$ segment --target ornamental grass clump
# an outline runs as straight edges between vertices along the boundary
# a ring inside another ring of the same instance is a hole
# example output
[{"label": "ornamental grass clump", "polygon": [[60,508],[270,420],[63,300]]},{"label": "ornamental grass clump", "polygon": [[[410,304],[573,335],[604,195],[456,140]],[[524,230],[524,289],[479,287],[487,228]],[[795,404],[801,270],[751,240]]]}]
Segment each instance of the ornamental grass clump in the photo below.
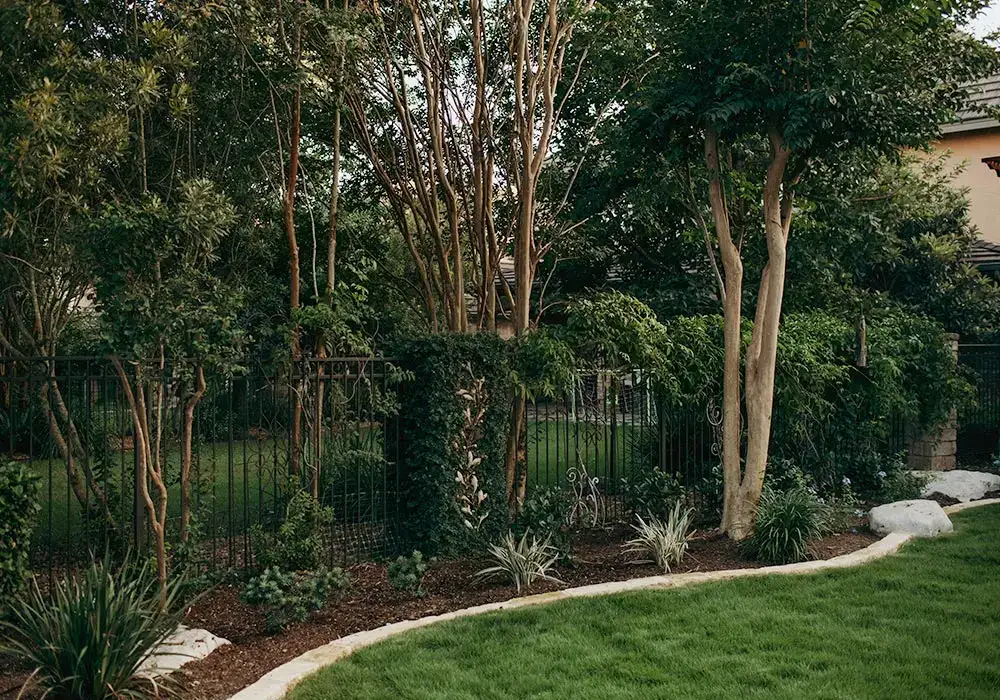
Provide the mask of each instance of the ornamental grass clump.
[{"label": "ornamental grass clump", "polygon": [[545,580],[557,583],[563,583],[549,573],[560,557],[559,551],[551,545],[551,538],[547,537],[541,541],[526,531],[519,540],[509,531],[498,544],[489,545],[488,552],[497,565],[476,572],[475,579],[482,579],[500,576],[508,578],[516,587],[518,595],[524,589],[529,587],[539,580]]},{"label": "ornamental grass clump", "polygon": [[689,542],[695,532],[690,528],[693,509],[682,509],[682,503],[678,500],[669,513],[665,522],[653,517],[647,522],[640,515],[636,515],[637,522],[633,527],[637,536],[625,543],[625,553],[647,557],[634,563],[654,563],[666,573],[671,572],[671,567],[679,565],[688,549]]},{"label": "ornamental grass clump", "polygon": [[741,543],[741,548],[745,554],[757,560],[769,563],[780,564],[798,562],[807,558],[809,542],[822,536],[826,531],[829,518],[828,507],[808,488],[796,487],[783,491],[765,489],[759,504],[753,533]]},{"label": "ornamental grass clump", "polygon": [[151,679],[138,676],[140,666],[163,639],[175,630],[184,611],[177,603],[180,586],[176,581],[167,583],[165,604],[161,604],[159,580],[149,564],[139,565],[130,560],[116,568],[107,557],[102,561],[95,561],[78,575],[56,582],[50,594],[43,594],[35,583],[10,609],[8,618],[0,623],[3,634],[0,650],[32,669],[31,683],[43,692],[43,697],[59,700],[114,700],[149,697],[162,691]]}]

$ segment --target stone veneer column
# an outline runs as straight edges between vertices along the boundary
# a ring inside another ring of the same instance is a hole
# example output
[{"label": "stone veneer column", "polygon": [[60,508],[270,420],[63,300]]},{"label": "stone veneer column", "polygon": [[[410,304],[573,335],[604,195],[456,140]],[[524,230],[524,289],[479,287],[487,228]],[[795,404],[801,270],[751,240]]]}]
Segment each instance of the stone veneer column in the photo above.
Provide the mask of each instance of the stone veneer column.
[{"label": "stone veneer column", "polygon": [[[957,463],[957,410],[953,408],[946,419],[939,425],[909,439],[908,446],[908,464],[911,469],[943,471],[956,469]],[[959,335],[955,334],[948,334],[948,339],[957,359]]]}]

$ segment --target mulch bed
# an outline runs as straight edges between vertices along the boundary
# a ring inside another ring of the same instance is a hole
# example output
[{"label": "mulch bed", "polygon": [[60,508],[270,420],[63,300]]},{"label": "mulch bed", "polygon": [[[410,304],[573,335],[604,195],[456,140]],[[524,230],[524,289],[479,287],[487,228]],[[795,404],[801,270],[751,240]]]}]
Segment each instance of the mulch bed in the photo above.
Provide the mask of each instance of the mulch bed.
[{"label": "mulch bed", "polygon": [[[399,621],[433,615],[485,603],[505,601],[516,596],[514,587],[498,580],[473,583],[472,576],[486,565],[483,561],[459,560],[433,563],[424,580],[425,597],[416,598],[392,588],[388,582],[385,564],[367,563],[348,568],[352,586],[344,598],[314,615],[308,622],[291,626],[279,635],[266,635],[262,611],[241,603],[238,586],[220,585],[198,600],[187,615],[186,624],[204,628],[231,641],[205,659],[186,665],[181,673],[185,697],[200,700],[224,699],[260,678],[263,674],[311,649],[343,636]],[[632,564],[620,549],[626,534],[623,530],[589,532],[574,539],[574,564],[560,567],[556,574],[566,586],[544,582],[531,589],[530,594],[583,585],[656,575],[661,573],[655,566]],[[762,564],[743,559],[732,541],[704,534],[693,541],[687,556],[675,573],[757,567]],[[813,558],[826,559],[866,547],[879,538],[867,532],[849,532],[822,539],[813,545]]]}]

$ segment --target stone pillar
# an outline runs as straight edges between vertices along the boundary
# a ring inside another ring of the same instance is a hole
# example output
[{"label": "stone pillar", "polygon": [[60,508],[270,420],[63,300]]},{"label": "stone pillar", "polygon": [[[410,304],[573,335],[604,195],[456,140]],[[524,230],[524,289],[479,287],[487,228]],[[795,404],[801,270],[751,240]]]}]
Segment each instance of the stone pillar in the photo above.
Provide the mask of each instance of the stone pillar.
[{"label": "stone pillar", "polygon": [[[908,441],[908,466],[912,469],[941,471],[954,470],[957,465],[957,408],[952,408],[947,418],[940,424],[920,434],[911,436]],[[959,335],[955,334],[948,334],[948,339],[957,359]]]}]

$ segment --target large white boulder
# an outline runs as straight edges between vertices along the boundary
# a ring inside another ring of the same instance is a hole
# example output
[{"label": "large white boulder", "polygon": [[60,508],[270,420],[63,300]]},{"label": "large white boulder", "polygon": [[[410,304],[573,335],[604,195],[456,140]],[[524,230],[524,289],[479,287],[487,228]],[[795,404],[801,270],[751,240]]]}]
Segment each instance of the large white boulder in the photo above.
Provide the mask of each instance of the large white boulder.
[{"label": "large white boulder", "polygon": [[914,472],[928,478],[922,493],[925,498],[938,494],[964,502],[983,499],[987,493],[1000,490],[1000,475],[981,472],[962,470],[954,470],[939,472]]},{"label": "large white boulder", "polygon": [[190,662],[204,658],[217,648],[230,643],[227,639],[216,636],[204,629],[189,628],[181,624],[174,633],[166,637],[140,666],[139,674],[148,677],[158,677],[167,675]]},{"label": "large white boulder", "polygon": [[908,500],[882,505],[872,509],[869,515],[869,525],[874,532],[881,535],[896,533],[908,534],[920,537],[932,537],[953,531],[953,525],[945,512],[937,502],[929,500]]}]

